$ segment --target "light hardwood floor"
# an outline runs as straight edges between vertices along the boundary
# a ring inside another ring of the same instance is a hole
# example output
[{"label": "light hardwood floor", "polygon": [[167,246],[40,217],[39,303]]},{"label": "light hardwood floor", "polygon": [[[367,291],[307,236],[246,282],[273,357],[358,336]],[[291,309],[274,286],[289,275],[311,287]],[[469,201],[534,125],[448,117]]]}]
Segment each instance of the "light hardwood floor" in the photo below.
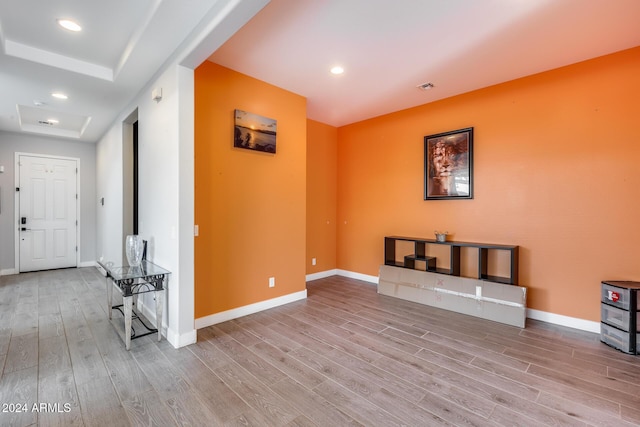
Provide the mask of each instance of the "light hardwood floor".
[{"label": "light hardwood floor", "polygon": [[583,425],[606,426],[640,425],[640,357],[621,353],[599,342],[599,336],[530,320],[524,330],[378,295],[374,285],[337,276],[308,283],[308,299],[197,331],[199,343],[177,350],[164,340],[159,343],[147,336],[133,341],[129,352],[123,348],[121,315],[114,312],[114,320],[109,323],[106,312],[105,280],[94,268],[51,271],[0,277],[0,363],[3,368],[0,384],[0,426],[56,425],[69,426],[189,425],[194,426],[325,426],[358,425],[372,426],[489,425]]}]

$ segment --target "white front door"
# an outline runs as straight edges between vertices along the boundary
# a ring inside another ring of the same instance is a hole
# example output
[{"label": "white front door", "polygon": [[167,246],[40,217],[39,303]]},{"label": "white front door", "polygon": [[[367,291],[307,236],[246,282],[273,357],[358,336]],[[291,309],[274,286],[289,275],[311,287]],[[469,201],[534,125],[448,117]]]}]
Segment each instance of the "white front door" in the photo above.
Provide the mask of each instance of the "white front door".
[{"label": "white front door", "polygon": [[77,160],[20,155],[18,160],[19,174],[18,192],[19,202],[19,216],[18,220],[20,272],[42,270],[77,266]]}]

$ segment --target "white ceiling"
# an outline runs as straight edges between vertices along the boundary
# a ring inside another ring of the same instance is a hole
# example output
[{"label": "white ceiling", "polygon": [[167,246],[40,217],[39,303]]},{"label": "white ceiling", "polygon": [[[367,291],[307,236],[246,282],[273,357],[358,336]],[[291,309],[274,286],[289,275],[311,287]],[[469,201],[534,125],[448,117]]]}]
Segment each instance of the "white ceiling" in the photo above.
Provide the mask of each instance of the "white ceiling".
[{"label": "white ceiling", "polygon": [[[178,48],[204,20],[213,21],[216,16],[224,15],[238,0],[0,0],[0,130],[36,133],[96,143],[120,113]],[[56,23],[58,18],[72,18],[83,27],[83,32],[75,33],[60,28]],[[65,92],[69,98],[61,101],[50,96],[52,92]],[[47,124],[50,119],[59,120],[58,124]],[[212,52],[213,48],[204,55],[203,59]]]},{"label": "white ceiling", "polygon": [[[339,126],[429,102],[632,47],[640,45],[640,0],[273,0],[267,6],[210,57],[211,61],[306,97],[309,118],[335,126]],[[338,63],[347,70],[340,76],[331,75],[328,70]],[[415,86],[431,81],[435,87],[427,91],[418,90]]]},{"label": "white ceiling", "polygon": [[[309,118],[337,126],[418,105],[523,76],[640,45],[640,0],[274,0],[210,57],[212,61],[307,97]],[[36,133],[95,143],[119,114],[197,26],[207,26],[225,6],[239,4],[256,12],[265,0],[0,0],[0,130]],[[77,20],[85,29],[80,33],[71,33],[58,27],[55,20],[68,17]],[[200,57],[206,58],[221,42],[197,45]],[[342,76],[329,75],[329,68],[340,63],[346,70]],[[70,98],[64,101],[50,97],[53,91],[66,92]],[[415,86],[431,81],[436,87],[423,92]],[[46,123],[51,119],[60,120],[57,124]]]}]

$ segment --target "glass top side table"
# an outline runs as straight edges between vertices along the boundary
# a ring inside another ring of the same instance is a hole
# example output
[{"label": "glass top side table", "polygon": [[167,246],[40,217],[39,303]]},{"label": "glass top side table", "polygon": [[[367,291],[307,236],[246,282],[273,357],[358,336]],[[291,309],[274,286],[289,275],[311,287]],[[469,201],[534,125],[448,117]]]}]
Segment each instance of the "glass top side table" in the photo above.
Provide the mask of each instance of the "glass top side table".
[{"label": "glass top side table", "polygon": [[[131,339],[139,338],[157,332],[158,342],[162,336],[162,320],[165,290],[170,272],[144,259],[138,267],[124,266],[115,266],[111,263],[98,263],[106,273],[107,299],[109,319],[112,320],[112,310],[121,308],[125,319],[125,349],[130,350]],[[137,296],[149,292],[154,292],[156,304],[156,328],[149,328],[143,323],[148,332],[143,334],[137,334],[132,337],[132,318],[139,318],[138,314],[133,312],[134,298],[137,304]],[[123,295],[123,305],[112,305],[113,290],[114,286]]]}]

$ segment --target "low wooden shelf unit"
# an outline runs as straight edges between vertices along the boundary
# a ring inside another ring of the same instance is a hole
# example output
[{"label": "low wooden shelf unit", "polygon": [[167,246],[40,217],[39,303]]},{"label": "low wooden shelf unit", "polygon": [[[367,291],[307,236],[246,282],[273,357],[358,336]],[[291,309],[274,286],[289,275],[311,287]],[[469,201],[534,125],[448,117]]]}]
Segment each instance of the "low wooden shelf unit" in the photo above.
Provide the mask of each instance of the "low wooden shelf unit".
[{"label": "low wooden shelf unit", "polygon": [[[385,262],[380,268],[378,286],[378,293],[431,306],[524,328],[526,317],[526,288],[518,286],[518,246],[449,241],[441,242],[431,239],[426,239],[395,236],[387,236],[385,240]],[[496,259],[489,256],[489,251],[507,251],[509,265],[500,265],[500,276],[488,273],[497,271],[496,265],[488,265]],[[461,272],[461,257],[474,256],[463,248],[478,249],[477,269],[473,270],[473,259],[466,259],[465,274],[472,277],[462,277]],[[444,246],[449,262],[445,269],[446,259],[439,267],[432,252],[442,252]],[[439,245],[439,250],[431,250],[428,245]],[[423,269],[418,265],[423,264]]]},{"label": "low wooden shelf unit", "polygon": [[[518,246],[508,245],[449,241],[439,242],[434,239],[428,239],[397,236],[386,236],[385,241],[385,265],[414,269],[416,261],[423,261],[426,265],[426,271],[429,271],[456,276],[460,276],[461,254],[461,247],[477,248],[479,252],[478,259],[478,279],[513,285],[518,285]],[[489,250],[508,251],[510,260],[509,276],[497,276],[489,274]],[[436,258],[427,255],[427,245],[449,246],[450,264],[448,268],[436,268]],[[397,261],[396,256],[396,245],[397,241],[414,242],[414,254],[404,255],[404,261]]]}]

